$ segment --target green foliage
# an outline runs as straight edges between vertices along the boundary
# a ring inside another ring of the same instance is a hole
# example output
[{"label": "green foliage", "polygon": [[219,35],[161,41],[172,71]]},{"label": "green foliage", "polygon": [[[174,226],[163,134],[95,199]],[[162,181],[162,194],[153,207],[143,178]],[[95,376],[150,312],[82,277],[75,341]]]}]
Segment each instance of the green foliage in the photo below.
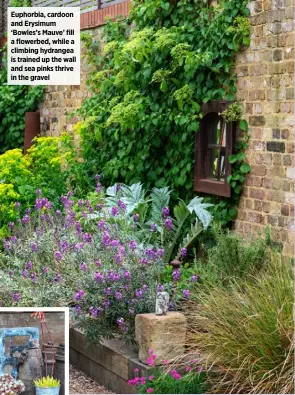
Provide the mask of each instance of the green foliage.
[{"label": "green foliage", "polygon": [[219,287],[209,287],[204,294],[198,294],[198,307],[192,306],[190,316],[191,322],[195,330],[195,345],[208,356],[208,363],[213,362],[222,367],[221,372],[215,379],[215,393],[237,393],[294,394],[294,326],[293,315],[294,293],[294,275],[292,265],[281,258],[279,254],[274,254],[272,258],[266,262],[267,270],[260,274],[254,273],[255,277],[244,282],[238,283],[230,291]]},{"label": "green foliage", "polygon": [[35,140],[35,144],[28,150],[25,156],[20,149],[9,150],[0,156],[0,199],[1,203],[0,210],[0,237],[4,237],[7,231],[8,222],[16,220],[15,203],[17,202],[21,204],[21,214],[25,209],[33,207],[36,196],[35,189],[41,189],[54,204],[58,204],[58,200],[60,195],[65,192],[70,180],[68,180],[69,167],[74,161],[74,149],[71,136],[65,134],[57,138],[51,137],[40,137]]},{"label": "green foliage", "polygon": [[25,113],[36,110],[38,104],[42,98],[44,90],[42,86],[7,85],[7,56],[6,58],[7,44],[0,51],[3,55],[3,65],[0,69],[0,153],[3,153],[8,150],[14,148],[23,147],[24,140],[25,118]]},{"label": "green foliage", "polygon": [[212,226],[212,236],[215,242],[214,246],[208,249],[206,259],[203,260],[195,259],[194,269],[199,276],[200,283],[213,285],[228,286],[236,279],[240,279],[248,277],[265,269],[270,253],[268,237],[260,237],[247,242],[240,236],[232,232],[228,231],[224,232],[217,226]]},{"label": "green foliage", "polygon": [[134,226],[137,228],[138,234],[137,238],[148,243],[161,245],[165,250],[165,261],[169,263],[173,257],[178,252],[177,258],[180,259],[180,249],[189,247],[195,241],[202,231],[207,229],[211,222],[212,218],[211,214],[206,210],[212,206],[210,203],[203,203],[204,198],[195,197],[186,205],[181,199],[175,206],[173,210],[174,218],[170,217],[170,211],[169,207],[171,192],[168,187],[160,188],[152,188],[150,196],[147,197],[141,183],[130,185],[130,187],[122,183],[118,188],[118,184],[108,188],[106,192],[108,196],[106,202],[109,207],[113,206],[122,202],[126,205],[126,215],[134,214],[138,216]]},{"label": "green foliage", "polygon": [[[173,201],[180,197],[185,200],[191,199],[193,188],[194,146],[195,134],[199,130],[200,105],[211,100],[227,99],[234,100],[236,76],[233,72],[236,53],[249,43],[250,24],[248,18],[247,0],[232,0],[221,2],[220,6],[208,8],[206,0],[184,0],[173,2],[154,0],[144,2],[134,0],[129,18],[125,21],[108,22],[105,29],[104,48],[99,48],[95,42],[93,47],[90,38],[82,35],[93,71],[89,79],[89,87],[95,93],[92,97],[85,100],[79,112],[84,121],[77,126],[77,131],[81,134],[82,152],[85,159],[85,167],[88,174],[102,173],[106,184],[111,185],[115,182],[131,184],[141,181],[147,188],[169,185],[173,191],[171,196]],[[236,200],[219,209],[221,220],[228,222],[229,212]]]}]

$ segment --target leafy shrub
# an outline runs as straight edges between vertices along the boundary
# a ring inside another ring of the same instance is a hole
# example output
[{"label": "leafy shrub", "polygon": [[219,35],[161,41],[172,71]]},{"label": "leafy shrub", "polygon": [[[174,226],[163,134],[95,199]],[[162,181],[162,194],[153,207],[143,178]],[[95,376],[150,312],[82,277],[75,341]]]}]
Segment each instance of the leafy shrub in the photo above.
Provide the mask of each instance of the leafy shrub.
[{"label": "leafy shrub", "polygon": [[274,254],[268,265],[267,270],[249,281],[238,283],[231,291],[218,287],[208,289],[203,294],[199,294],[198,299],[199,305],[195,309],[192,305],[189,315],[195,332],[195,345],[208,355],[208,363],[215,363],[221,367],[220,375],[215,382],[215,388],[217,393],[294,393],[294,325],[293,318],[294,286],[293,269],[290,263],[286,262],[278,255]]},{"label": "leafy shrub", "polygon": [[208,388],[206,381],[206,375],[201,364],[196,359],[188,361],[185,365],[180,368],[184,370],[183,374],[176,370],[175,368],[171,369],[166,366],[169,361],[164,361],[162,368],[154,365],[154,360],[156,357],[152,350],[149,350],[149,356],[147,362],[148,365],[152,367],[148,372],[148,376],[140,376],[139,369],[134,369],[135,377],[127,382],[132,386],[136,386],[139,393],[144,394],[148,393],[163,394],[203,394]]},{"label": "leafy shrub", "polygon": [[[236,89],[235,85],[236,77],[233,73],[236,55],[244,46],[249,45],[250,22],[247,17],[249,13],[246,0],[236,0],[222,1],[217,7],[209,7],[206,0],[160,2],[156,0],[143,1],[135,0],[132,4],[131,14],[126,21],[109,22],[105,29],[104,46],[99,48],[99,54],[94,50],[100,47],[87,36],[83,34],[84,41],[93,72],[89,79],[89,86],[94,96],[85,100],[79,112],[83,120],[77,126],[77,132],[81,134],[82,155],[86,159],[84,164],[88,173],[93,175],[98,171],[103,173],[106,184],[111,185],[115,182],[131,184],[141,181],[147,188],[171,185],[173,200],[179,197],[185,200],[191,199],[193,191],[194,143],[202,114],[200,104],[213,100],[227,99],[234,100]],[[243,174],[239,171],[233,175],[233,198],[228,206],[226,200],[220,210],[220,217],[226,222],[233,219],[237,212],[231,208],[236,204],[242,190]],[[242,165],[235,155],[232,160]],[[245,121],[241,127],[245,130]]]},{"label": "leafy shrub", "polygon": [[246,241],[240,236],[232,232],[223,230],[216,224],[210,229],[215,245],[207,249],[205,259],[195,259],[194,267],[198,274],[201,283],[209,283],[212,285],[217,284],[227,286],[235,279],[241,279],[259,272],[267,266],[267,261],[270,257],[270,253],[268,237],[264,237],[254,238],[250,241]]},{"label": "leafy shrub", "polygon": [[[134,318],[136,314],[155,311],[156,290],[170,290],[169,286],[160,282],[163,269],[165,251],[160,244],[137,241],[137,231],[133,217],[126,214],[127,208],[123,201],[119,201],[111,207],[107,207],[100,182],[98,181],[96,191],[92,197],[92,202],[74,199],[71,192],[61,197],[62,209],[55,210],[51,202],[38,191],[33,211],[28,210],[19,219],[16,228],[12,222],[10,236],[4,240],[4,252],[0,255],[2,292],[2,305],[11,305],[12,299],[18,306],[73,306],[76,325],[84,330],[88,339],[98,341],[103,337],[109,338],[119,333],[128,341],[134,341]],[[183,299],[188,299],[190,295],[183,293]]]},{"label": "leafy shrub", "polygon": [[67,167],[73,162],[74,149],[70,143],[68,134],[57,138],[49,137],[40,137],[35,140],[35,144],[28,150],[25,156],[20,149],[9,150],[0,156],[0,199],[1,203],[0,210],[0,237],[4,237],[7,232],[7,227],[8,223],[15,220],[15,212],[14,207],[16,203],[20,205],[20,211],[23,213],[25,209],[33,208],[35,200],[35,190],[40,188],[54,204],[58,204],[58,197],[66,191],[67,177]]},{"label": "leafy shrub", "polygon": [[23,147],[24,140],[25,118],[25,113],[31,111],[35,111],[43,96],[44,88],[43,86],[37,86],[7,85],[7,59],[6,54],[7,46],[6,43],[0,51],[3,55],[2,60],[3,63],[0,68],[0,154],[10,149]]}]

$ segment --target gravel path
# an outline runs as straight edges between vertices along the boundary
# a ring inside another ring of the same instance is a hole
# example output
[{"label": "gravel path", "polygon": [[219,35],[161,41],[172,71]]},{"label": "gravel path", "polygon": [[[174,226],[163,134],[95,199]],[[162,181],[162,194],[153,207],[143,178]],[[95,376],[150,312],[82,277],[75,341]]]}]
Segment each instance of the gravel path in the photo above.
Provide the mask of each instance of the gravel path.
[{"label": "gravel path", "polygon": [[114,394],[108,390],[97,382],[88,377],[85,373],[70,365],[69,380],[70,378],[69,388],[70,386],[69,390],[70,394]]}]

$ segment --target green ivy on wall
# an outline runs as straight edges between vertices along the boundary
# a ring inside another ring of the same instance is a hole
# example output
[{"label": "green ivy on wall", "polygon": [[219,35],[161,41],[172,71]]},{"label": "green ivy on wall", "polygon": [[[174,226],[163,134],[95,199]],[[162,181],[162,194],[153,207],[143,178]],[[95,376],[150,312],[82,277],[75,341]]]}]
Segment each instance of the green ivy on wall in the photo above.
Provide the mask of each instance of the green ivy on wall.
[{"label": "green ivy on wall", "polygon": [[[76,131],[80,133],[83,156],[88,159],[83,163],[88,173],[102,172],[105,184],[143,182],[147,188],[154,186],[160,187],[168,185],[173,189],[173,198],[189,199],[193,193],[194,144],[201,116],[201,104],[209,101],[225,99],[234,101],[236,90],[235,59],[238,52],[250,44],[250,32],[249,11],[246,6],[249,0],[221,0],[218,5],[209,7],[207,0],[148,0],[133,0],[130,16],[125,20],[107,23],[104,33],[104,46],[98,46],[87,34],[82,34],[92,72],[88,82],[94,96],[85,100],[79,112],[83,120],[77,124]],[[219,201],[216,209],[221,221],[225,223],[234,218],[236,212],[234,208],[242,189],[246,165],[243,151],[247,139],[237,145],[237,153],[230,158],[234,171],[230,180],[233,190],[233,198]],[[248,129],[244,121],[240,121],[243,130]]]},{"label": "green ivy on wall", "polygon": [[[39,102],[42,98],[44,89],[42,86],[37,86],[7,85],[7,44],[5,44],[2,49],[0,47],[0,56],[2,52],[2,65],[0,59],[0,154],[10,149],[23,147],[24,140],[25,118],[25,113],[29,111],[35,111]],[[27,0],[12,0],[9,5],[15,7],[26,7],[30,6],[30,2]]]}]

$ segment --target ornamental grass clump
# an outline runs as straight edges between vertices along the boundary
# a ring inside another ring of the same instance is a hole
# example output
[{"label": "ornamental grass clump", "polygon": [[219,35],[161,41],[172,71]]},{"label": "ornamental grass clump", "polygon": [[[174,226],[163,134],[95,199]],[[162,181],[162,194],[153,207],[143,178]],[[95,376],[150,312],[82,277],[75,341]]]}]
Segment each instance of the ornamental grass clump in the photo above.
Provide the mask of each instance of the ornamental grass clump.
[{"label": "ornamental grass clump", "polygon": [[[158,287],[161,273],[164,267],[164,249],[156,245],[136,241],[134,218],[125,215],[126,205],[122,202],[107,208],[102,192],[101,184],[98,179],[96,190],[91,200],[76,200],[71,192],[61,197],[62,208],[55,210],[51,202],[38,189],[34,209],[27,209],[17,222],[10,224],[10,236],[3,241],[4,251],[0,256],[1,272],[1,304],[9,306],[13,303],[19,306],[69,306],[73,308],[75,325],[84,330],[89,340],[98,341],[103,337],[110,338],[119,333],[128,341],[134,341],[134,319],[136,314],[153,312],[155,308],[156,291]],[[16,210],[20,213],[20,204],[16,204]]]},{"label": "ornamental grass clump", "polygon": [[294,292],[294,275],[292,265],[282,259],[280,255],[274,253],[266,271],[257,275],[250,282],[249,280],[238,283],[229,290],[217,286],[198,294],[198,306],[191,306],[188,315],[193,338],[191,345],[202,350],[207,357],[208,363],[216,364],[220,369],[220,375],[214,381],[216,393],[264,393],[268,394],[289,393],[294,393],[294,329],[293,314]]}]

